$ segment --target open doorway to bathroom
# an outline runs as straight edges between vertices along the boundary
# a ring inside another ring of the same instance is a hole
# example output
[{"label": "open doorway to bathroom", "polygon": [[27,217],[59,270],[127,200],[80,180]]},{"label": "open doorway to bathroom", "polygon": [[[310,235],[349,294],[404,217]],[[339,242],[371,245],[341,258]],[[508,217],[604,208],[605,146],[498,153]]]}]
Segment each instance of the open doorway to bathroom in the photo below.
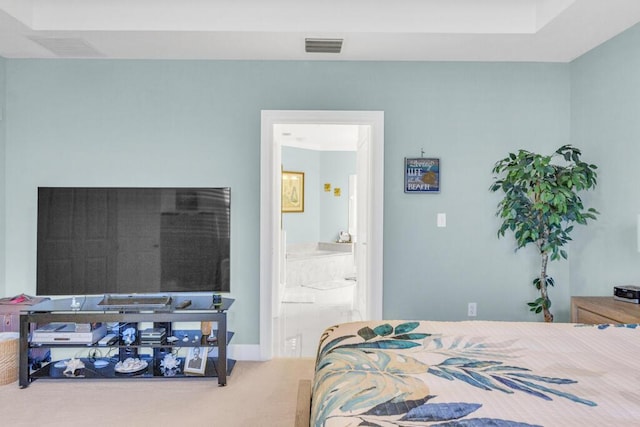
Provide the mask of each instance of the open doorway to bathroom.
[{"label": "open doorway to bathroom", "polygon": [[368,144],[369,129],[363,126],[346,124],[275,124],[274,137],[281,147],[283,209],[281,215],[281,250],[279,254],[281,267],[278,315],[274,317],[274,356],[279,357],[311,357],[315,354],[318,338],[324,329],[332,324],[360,320],[366,307],[356,301],[358,288],[368,284],[357,276],[355,245],[358,241],[357,204],[357,160],[359,142]]},{"label": "open doorway to bathroom", "polygon": [[[343,321],[377,319],[382,317],[382,250],[383,112],[279,111],[262,111],[261,256],[261,303],[260,346],[262,358],[313,356],[321,333],[327,327]],[[304,195],[296,193],[296,197],[304,197],[304,208],[298,207],[297,212],[282,213],[282,183],[283,171],[304,173]]]}]

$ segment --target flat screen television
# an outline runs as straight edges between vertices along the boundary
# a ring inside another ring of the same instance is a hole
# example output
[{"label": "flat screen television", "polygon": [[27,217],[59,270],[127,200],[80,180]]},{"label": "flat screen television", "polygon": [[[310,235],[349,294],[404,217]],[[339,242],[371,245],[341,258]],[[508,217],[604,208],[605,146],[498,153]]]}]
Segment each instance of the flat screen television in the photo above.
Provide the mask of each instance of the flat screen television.
[{"label": "flat screen television", "polygon": [[230,292],[230,188],[134,188],[40,187],[38,191],[37,246],[37,295],[143,294],[147,293],[200,292]]}]

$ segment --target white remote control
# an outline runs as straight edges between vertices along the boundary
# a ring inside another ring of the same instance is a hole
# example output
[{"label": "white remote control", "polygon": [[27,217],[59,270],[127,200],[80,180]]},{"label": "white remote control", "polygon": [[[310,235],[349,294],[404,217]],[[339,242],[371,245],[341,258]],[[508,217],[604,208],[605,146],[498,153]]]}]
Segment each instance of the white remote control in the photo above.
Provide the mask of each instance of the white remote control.
[{"label": "white remote control", "polygon": [[111,344],[117,340],[117,336],[114,334],[108,334],[99,340],[97,344],[100,346],[105,346]]}]

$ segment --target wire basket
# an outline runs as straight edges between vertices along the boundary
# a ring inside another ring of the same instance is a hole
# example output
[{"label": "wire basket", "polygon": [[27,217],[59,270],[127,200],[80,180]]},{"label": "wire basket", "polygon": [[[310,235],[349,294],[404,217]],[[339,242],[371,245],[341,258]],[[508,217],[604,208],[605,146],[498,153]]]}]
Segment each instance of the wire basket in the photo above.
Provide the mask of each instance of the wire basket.
[{"label": "wire basket", "polygon": [[18,376],[19,337],[18,333],[10,332],[0,333],[0,385],[5,385],[17,381]]}]

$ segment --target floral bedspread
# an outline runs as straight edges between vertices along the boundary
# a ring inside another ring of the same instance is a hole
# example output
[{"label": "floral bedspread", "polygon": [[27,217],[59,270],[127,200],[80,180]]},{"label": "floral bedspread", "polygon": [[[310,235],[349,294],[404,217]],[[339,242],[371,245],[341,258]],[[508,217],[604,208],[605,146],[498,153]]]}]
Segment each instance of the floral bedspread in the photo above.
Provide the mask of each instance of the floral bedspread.
[{"label": "floral bedspread", "polygon": [[378,321],[340,324],[327,329],[320,338],[312,395],[311,425],[317,427],[357,426],[382,427],[436,426],[443,427],[495,426],[500,427],[543,426],[640,426],[640,372],[637,361],[640,354],[640,325],[579,325],[564,323],[494,322],[482,321],[447,322],[417,321]]}]

